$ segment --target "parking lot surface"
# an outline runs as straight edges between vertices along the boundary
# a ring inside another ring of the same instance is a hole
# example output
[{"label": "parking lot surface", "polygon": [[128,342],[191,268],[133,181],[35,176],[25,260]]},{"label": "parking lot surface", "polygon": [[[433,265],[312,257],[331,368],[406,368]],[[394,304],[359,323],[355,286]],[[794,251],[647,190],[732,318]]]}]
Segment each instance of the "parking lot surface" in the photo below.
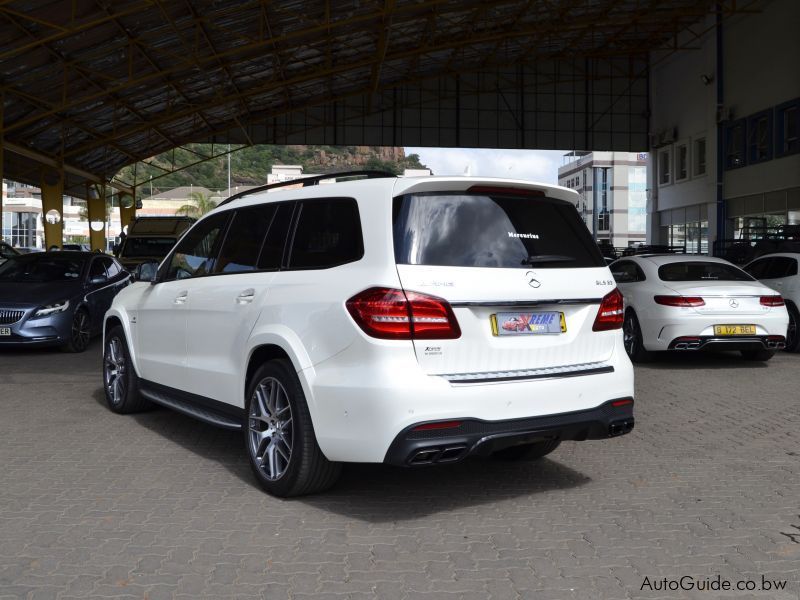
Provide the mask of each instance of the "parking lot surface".
[{"label": "parking lot surface", "polygon": [[[654,598],[800,598],[800,356],[780,354],[766,365],[744,362],[738,355],[669,357],[636,369],[636,428],[631,435],[611,440],[564,444],[548,458],[530,464],[477,460],[447,467],[409,470],[372,465],[347,467],[339,484],[327,494],[286,501],[272,498],[255,487],[239,436],[161,409],[134,416],[119,416],[105,409],[100,380],[100,344],[96,341],[84,356],[45,351],[0,352],[0,598],[358,598],[579,599]],[[756,590],[723,592],[661,590],[681,577],[757,585]],[[762,590],[763,580],[787,580],[785,591]]]}]

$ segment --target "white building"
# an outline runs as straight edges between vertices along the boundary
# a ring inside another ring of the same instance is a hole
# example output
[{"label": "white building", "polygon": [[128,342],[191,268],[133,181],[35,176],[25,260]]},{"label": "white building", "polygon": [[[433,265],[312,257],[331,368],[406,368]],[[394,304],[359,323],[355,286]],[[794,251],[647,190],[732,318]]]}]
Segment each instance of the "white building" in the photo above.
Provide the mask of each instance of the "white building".
[{"label": "white building", "polygon": [[[651,57],[651,157],[650,170],[652,185],[648,206],[648,239],[653,243],[686,245],[688,250],[711,251],[715,240],[757,238],[781,225],[800,223],[800,36],[796,33],[800,17],[800,3],[796,0],[765,0],[752,4],[753,12],[725,19],[717,29],[713,15],[677,38],[676,44],[691,46],[693,50]],[[721,174],[721,192],[718,203],[717,169]],[[718,135],[722,153],[717,153]],[[716,51],[719,42],[723,52]]]},{"label": "white building", "polygon": [[558,171],[558,184],[575,190],[582,196],[577,207],[589,229],[598,242],[616,247],[625,247],[646,241],[646,200],[647,154],[622,152],[575,152],[565,154],[563,164]]}]

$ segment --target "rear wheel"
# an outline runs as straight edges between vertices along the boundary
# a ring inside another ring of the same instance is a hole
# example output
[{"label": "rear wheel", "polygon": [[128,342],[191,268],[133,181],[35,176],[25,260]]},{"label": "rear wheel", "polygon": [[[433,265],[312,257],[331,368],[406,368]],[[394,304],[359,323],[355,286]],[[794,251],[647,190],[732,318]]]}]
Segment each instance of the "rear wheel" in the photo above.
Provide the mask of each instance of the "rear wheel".
[{"label": "rear wheel", "polygon": [[631,360],[638,363],[647,362],[652,360],[652,353],[648,351],[644,348],[642,331],[635,313],[631,308],[626,312],[623,324],[623,341],[626,352]]},{"label": "rear wheel", "polygon": [[341,464],[328,461],[317,444],[309,411],[301,385],[291,364],[285,360],[273,360],[260,367],[253,376],[249,386],[246,405],[245,442],[251,467],[259,483],[268,493],[282,497],[298,496],[322,491],[332,486],[338,478],[341,470]]},{"label": "rear wheel", "polygon": [[771,350],[749,350],[745,351],[740,351],[744,359],[754,361],[761,361],[765,362],[771,359],[775,355],[775,351]]},{"label": "rear wheel", "polygon": [[73,315],[69,337],[67,341],[62,347],[65,352],[80,353],[85,351],[88,347],[91,335],[91,320],[89,314],[83,308],[78,308]]},{"label": "rear wheel", "polygon": [[537,460],[553,452],[560,444],[560,440],[556,439],[552,439],[530,444],[507,447],[494,453],[490,456],[495,459],[508,461],[523,460]]},{"label": "rear wheel", "polygon": [[789,317],[789,321],[786,338],[786,351],[791,352],[796,352],[800,351],[800,336],[798,336],[798,321],[800,321],[800,316],[796,307],[792,305],[787,306]]}]

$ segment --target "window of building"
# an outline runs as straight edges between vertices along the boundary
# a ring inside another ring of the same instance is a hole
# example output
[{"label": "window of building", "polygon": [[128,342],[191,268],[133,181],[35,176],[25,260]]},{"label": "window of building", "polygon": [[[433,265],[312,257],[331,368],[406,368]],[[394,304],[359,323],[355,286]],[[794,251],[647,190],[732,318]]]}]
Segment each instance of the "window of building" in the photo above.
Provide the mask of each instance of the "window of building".
[{"label": "window of building", "polygon": [[769,160],[772,158],[772,110],[767,110],[752,116],[748,120],[748,163],[752,164]]},{"label": "window of building", "polygon": [[780,105],[775,109],[776,131],[776,137],[775,154],[779,157],[788,155],[800,152],[800,99],[797,99]]},{"label": "window of building", "polygon": [[675,177],[676,181],[682,181],[688,179],[689,175],[689,150],[688,143],[680,143],[676,145],[676,170]]},{"label": "window of building", "polygon": [[659,185],[670,185],[672,176],[671,171],[670,148],[659,150],[657,163],[658,169],[658,179]]},{"label": "window of building", "polygon": [[745,142],[746,126],[744,118],[727,124],[724,129],[725,169],[728,170],[742,167],[746,165],[745,154]]},{"label": "window of building", "polygon": [[702,176],[706,174],[706,139],[703,137],[694,140],[693,151],[693,177]]},{"label": "window of building", "polygon": [[328,268],[359,260],[364,252],[360,218],[356,201],[348,198],[320,199],[302,201],[300,209],[300,213],[293,239],[289,262],[289,269],[319,269]]}]

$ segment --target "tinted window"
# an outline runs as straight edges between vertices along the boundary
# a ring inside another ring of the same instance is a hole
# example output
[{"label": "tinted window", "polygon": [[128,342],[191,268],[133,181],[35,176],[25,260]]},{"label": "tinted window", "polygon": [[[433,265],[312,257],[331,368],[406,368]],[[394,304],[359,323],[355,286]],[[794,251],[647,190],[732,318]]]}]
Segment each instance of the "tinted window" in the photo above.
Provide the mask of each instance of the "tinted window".
[{"label": "tinted window", "polygon": [[149,258],[164,258],[175,244],[177,238],[147,237],[149,238],[129,237],[125,241],[120,256],[124,258],[142,257]]},{"label": "tinted window", "polygon": [[764,278],[782,278],[792,276],[797,274],[797,262],[795,259],[787,257],[773,257],[765,275]]},{"label": "tinted window", "polygon": [[363,256],[363,240],[357,203],[352,199],[303,200],[293,240],[289,263],[289,269],[327,268],[358,260]]},{"label": "tinted window", "polygon": [[230,214],[229,212],[222,212],[211,216],[202,220],[189,231],[176,248],[171,257],[164,279],[168,280],[185,278],[206,275],[212,272],[220,241]]},{"label": "tinted window", "polygon": [[106,267],[108,274],[109,278],[114,278],[120,274],[121,270],[119,265],[115,261],[111,259],[107,259]]},{"label": "tinted window", "polygon": [[275,212],[275,205],[264,205],[255,207],[237,210],[229,228],[216,265],[214,269],[214,273],[230,273],[252,271],[256,269],[261,247]]},{"label": "tinted window", "polygon": [[771,258],[763,258],[755,261],[745,267],[744,270],[756,279],[763,279],[768,271]]},{"label": "tinted window", "polygon": [[276,205],[277,212],[275,214],[263,245],[258,264],[259,270],[277,270],[281,267],[281,263],[295,203],[283,203]]},{"label": "tinted window", "polygon": [[395,200],[394,233],[395,258],[398,264],[509,268],[571,268],[604,266],[605,262],[574,206],[566,202],[540,197],[520,197],[457,193],[447,194],[436,193],[404,196]]},{"label": "tinted window", "polygon": [[106,278],[107,274],[104,262],[101,258],[95,258],[91,264],[89,276],[90,279],[97,277],[101,277]]},{"label": "tinted window", "polygon": [[635,263],[628,261],[619,261],[612,264],[610,268],[613,276],[617,283],[626,283],[644,281],[645,279],[644,275],[640,268]]},{"label": "tinted window", "polygon": [[58,256],[53,253],[36,253],[12,258],[0,265],[0,281],[31,282],[76,281],[80,278],[86,262],[85,258],[81,258]]},{"label": "tinted window", "polygon": [[662,265],[658,271],[659,278],[664,281],[702,281],[709,280],[732,281],[752,281],[752,277],[737,267],[723,263],[694,261],[696,262],[681,262]]}]

